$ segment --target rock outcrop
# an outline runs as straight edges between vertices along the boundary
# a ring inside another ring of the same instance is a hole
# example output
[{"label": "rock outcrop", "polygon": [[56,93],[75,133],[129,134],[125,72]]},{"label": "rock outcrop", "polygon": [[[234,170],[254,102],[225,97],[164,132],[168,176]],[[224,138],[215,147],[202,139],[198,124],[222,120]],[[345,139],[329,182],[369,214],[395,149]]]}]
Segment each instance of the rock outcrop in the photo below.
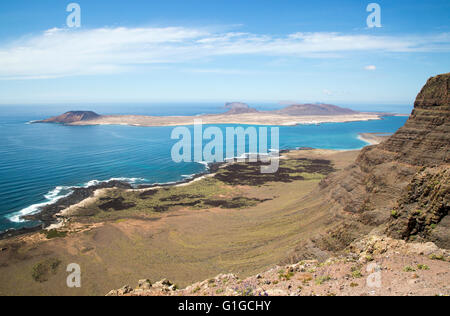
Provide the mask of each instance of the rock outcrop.
[{"label": "rock outcrop", "polygon": [[[387,234],[412,240],[419,235],[426,240],[432,240],[442,247],[449,247],[448,238],[450,231],[446,219],[449,208],[449,200],[448,181],[450,157],[450,73],[430,78],[417,97],[414,109],[406,124],[387,140],[379,145],[364,148],[355,163],[348,168],[325,179],[321,184],[322,192],[331,203],[331,216],[345,220],[347,225],[351,223],[358,227],[359,233],[365,233],[375,227],[388,223]],[[431,227],[440,233],[432,234]],[[416,216],[410,213],[417,212]]]},{"label": "rock outcrop", "polygon": [[442,221],[448,214],[450,207],[450,168],[446,167],[438,167],[436,168],[427,168],[415,175],[411,182],[407,187],[403,196],[399,199],[398,204],[391,212],[391,220],[389,221],[387,230],[389,235],[399,239],[430,240],[435,241],[445,248],[450,249],[450,235],[448,234],[450,227],[448,220]]}]

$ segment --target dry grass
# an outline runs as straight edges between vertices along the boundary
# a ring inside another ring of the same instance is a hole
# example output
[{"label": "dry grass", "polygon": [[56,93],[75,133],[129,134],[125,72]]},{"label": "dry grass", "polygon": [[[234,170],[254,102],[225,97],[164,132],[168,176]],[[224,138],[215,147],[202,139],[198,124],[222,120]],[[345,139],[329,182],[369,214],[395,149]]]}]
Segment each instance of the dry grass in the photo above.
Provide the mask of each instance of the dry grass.
[{"label": "dry grass", "polygon": [[[111,198],[123,197],[127,203],[131,201],[137,205],[129,209],[117,211],[102,211],[84,219],[88,226],[96,223],[94,228],[70,233],[66,237],[47,240],[40,238],[21,237],[13,240],[0,242],[0,246],[9,249],[0,253],[0,295],[24,294],[31,295],[56,294],[76,294],[103,295],[112,289],[119,288],[128,283],[134,286],[136,281],[143,278],[154,280],[168,278],[181,286],[213,277],[220,273],[236,273],[243,277],[257,273],[285,259],[287,255],[299,242],[330,225],[327,210],[318,198],[310,194],[318,185],[320,178],[315,176],[308,179],[285,183],[270,183],[260,186],[229,186],[212,179],[206,179],[187,186],[162,190],[146,199],[138,198],[140,193],[115,191],[107,195]],[[187,203],[200,199],[230,199],[237,196],[243,196],[249,199],[269,200],[244,208],[229,209],[219,208],[205,208],[204,204],[192,206],[172,206],[166,211],[159,213],[153,210],[154,203],[171,203],[174,196],[182,203]],[[61,261],[61,268],[45,282],[39,283],[32,279],[33,266],[49,258],[56,258]],[[67,289],[65,266],[72,262],[80,264],[82,271],[82,289]],[[291,157],[300,155],[318,158],[328,157],[340,168],[356,154],[342,153],[322,153],[301,152],[290,154]],[[74,222],[68,225],[80,229],[80,224]]]}]

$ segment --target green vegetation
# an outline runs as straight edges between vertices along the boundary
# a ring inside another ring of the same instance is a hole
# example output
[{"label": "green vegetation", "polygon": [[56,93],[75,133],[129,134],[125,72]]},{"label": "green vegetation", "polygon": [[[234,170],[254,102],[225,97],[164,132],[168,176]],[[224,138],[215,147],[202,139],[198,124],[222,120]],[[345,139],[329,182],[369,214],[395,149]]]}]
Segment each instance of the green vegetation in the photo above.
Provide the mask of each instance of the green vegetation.
[{"label": "green vegetation", "polygon": [[352,282],[350,285],[350,287],[355,288],[353,287],[358,287],[359,285],[359,284]]},{"label": "green vegetation", "polygon": [[394,217],[392,218],[397,219],[399,217],[399,213],[395,210],[392,210],[391,213],[391,217]]},{"label": "green vegetation", "polygon": [[67,236],[67,232],[61,231],[55,230],[57,229],[54,229],[50,230],[43,230],[42,233],[43,234],[45,235],[47,239],[62,238]]},{"label": "green vegetation", "polygon": [[416,271],[413,267],[409,266],[407,266],[402,270],[405,272],[415,272]]},{"label": "green vegetation", "polygon": [[445,261],[444,256],[441,254],[433,254],[428,257],[432,260],[436,260]]},{"label": "green vegetation", "polygon": [[282,270],[280,271],[279,272],[279,279],[284,281],[288,281],[294,276],[294,272],[288,271],[286,272]]},{"label": "green vegetation", "polygon": [[280,165],[278,171],[275,173],[265,174],[261,173],[261,169],[262,163],[239,163],[233,164],[225,168],[219,170],[215,178],[229,185],[238,185],[261,186],[271,182],[279,182],[290,183],[297,180],[320,180],[326,175],[334,171],[334,168],[331,166],[330,161],[317,159],[313,160],[300,158],[291,158],[293,159],[280,160]]},{"label": "green vegetation", "polygon": [[352,277],[355,278],[362,278],[363,276],[360,270],[356,270],[352,272]]},{"label": "green vegetation", "polygon": [[354,278],[362,278],[363,276],[360,269],[362,268],[359,265],[351,268],[352,276]]},{"label": "green vegetation", "polygon": [[303,280],[303,284],[307,284],[314,279],[313,278],[312,276],[306,276]]},{"label": "green vegetation", "polygon": [[318,285],[322,285],[322,284],[331,280],[331,277],[327,275],[326,276],[322,276],[316,279],[315,282]]},{"label": "green vegetation", "polygon": [[[155,218],[161,213],[182,208],[198,210],[214,208],[233,209],[243,209],[252,207],[269,200],[246,196],[233,185],[242,185],[259,187],[273,183],[289,183],[300,180],[307,181],[318,181],[334,170],[329,160],[293,158],[280,161],[279,171],[273,174],[261,174],[261,163],[236,163],[218,169],[214,177],[208,177],[189,185],[150,189],[143,191],[110,190],[92,206],[82,208],[78,210],[76,216],[81,217],[85,220],[100,221],[114,221],[119,223],[125,219],[138,216],[146,218]],[[55,232],[54,236],[60,237]]]},{"label": "green vegetation", "polygon": [[48,259],[35,265],[32,270],[32,278],[37,282],[42,283],[48,281],[51,274],[56,274],[57,270],[61,263],[62,262],[58,259],[52,258],[53,259]]},{"label": "green vegetation", "polygon": [[430,270],[430,268],[426,265],[422,264],[418,264],[417,267],[419,270]]}]

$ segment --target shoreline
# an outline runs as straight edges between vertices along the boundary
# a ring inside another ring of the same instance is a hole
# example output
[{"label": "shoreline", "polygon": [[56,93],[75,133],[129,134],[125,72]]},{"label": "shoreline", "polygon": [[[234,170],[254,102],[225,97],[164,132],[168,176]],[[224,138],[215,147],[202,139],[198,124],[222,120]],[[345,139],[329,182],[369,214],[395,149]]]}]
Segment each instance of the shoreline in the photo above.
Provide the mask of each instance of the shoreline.
[{"label": "shoreline", "polygon": [[[214,175],[218,169],[230,163],[231,161],[208,163],[204,171],[190,176],[190,177],[177,181],[164,183],[145,184],[141,184],[134,186],[127,181],[119,180],[111,180],[98,183],[93,185],[81,187],[73,187],[72,192],[56,201],[41,208],[38,212],[20,217],[26,221],[35,221],[40,223],[34,226],[8,229],[4,231],[0,231],[0,240],[2,240],[44,230],[57,229],[64,223],[64,218],[72,208],[76,208],[90,200],[98,198],[99,192],[112,189],[119,189],[135,191],[147,191],[153,189],[182,186],[186,186],[201,180],[206,177]],[[281,154],[288,153],[293,151],[312,150],[321,150],[318,148],[298,147],[290,149],[283,149],[279,151],[279,158],[282,158]],[[364,147],[357,149],[339,150],[341,149],[325,149],[337,152],[360,150]]]},{"label": "shoreline", "polygon": [[316,125],[324,123],[340,123],[377,120],[381,120],[384,117],[390,115],[387,113],[363,113],[336,115],[306,115],[302,116],[286,115],[263,112],[257,113],[229,114],[213,114],[194,116],[169,116],[165,117],[159,116],[129,115],[107,115],[96,118],[71,122],[47,121],[49,120],[29,122],[32,124],[47,123],[60,123],[71,126],[119,125],[125,126],[146,127],[161,127],[190,126],[194,125],[196,120],[201,120],[203,125],[220,125],[224,124],[243,125],[279,126]]},{"label": "shoreline", "polygon": [[[159,188],[181,186],[187,185],[200,180],[206,176],[214,174],[220,167],[230,162],[223,162],[219,163],[209,163],[204,171],[190,176],[190,177],[174,182],[147,184],[141,184],[134,186],[129,182],[121,180],[111,180],[84,187],[73,187],[72,192],[56,201],[45,206],[37,213],[21,216],[27,221],[35,221],[41,224],[29,227],[24,227],[16,229],[12,228],[4,231],[0,231],[0,240],[22,235],[54,227],[57,228],[62,223],[61,218],[65,216],[65,213],[91,199],[96,198],[97,191],[102,190],[114,189],[135,190],[140,190],[144,191]],[[356,137],[370,145],[377,145],[390,136],[378,136],[385,133],[361,133]],[[280,150],[280,154],[298,150],[315,150],[318,148],[300,147],[295,148]],[[347,151],[360,150],[366,146],[360,148],[344,150],[336,149],[330,149],[338,152],[343,151]]]},{"label": "shoreline", "polygon": [[97,192],[101,190],[117,189],[132,190],[140,190],[144,191],[159,188],[171,187],[185,185],[198,181],[206,176],[213,174],[223,165],[227,164],[227,162],[221,163],[212,163],[208,164],[206,170],[179,181],[164,183],[147,184],[142,184],[135,186],[125,181],[117,180],[112,180],[85,187],[74,187],[71,193],[52,203],[45,206],[37,213],[22,216],[21,218],[27,221],[34,221],[39,222],[39,225],[28,227],[24,227],[16,229],[12,228],[0,232],[0,240],[6,239],[30,233],[34,233],[52,227],[56,227],[61,223],[61,219],[64,215],[63,213],[76,206],[86,202],[86,200],[96,198]]},{"label": "shoreline", "polygon": [[[141,184],[134,186],[128,182],[121,180],[111,180],[84,187],[74,187],[72,192],[56,201],[41,208],[39,212],[32,214],[20,216],[27,221],[35,221],[40,223],[38,225],[27,227],[22,227],[17,229],[13,228],[0,232],[0,240],[2,240],[44,230],[57,229],[64,223],[64,216],[73,209],[93,199],[97,199],[101,193],[111,189],[119,189],[144,192],[149,190],[169,187],[186,186],[201,180],[209,176],[213,176],[221,167],[233,163],[229,161],[221,162],[207,163],[205,171],[192,175],[187,178],[178,181],[163,183],[145,184]],[[287,153],[295,149],[279,150],[279,154]]]}]

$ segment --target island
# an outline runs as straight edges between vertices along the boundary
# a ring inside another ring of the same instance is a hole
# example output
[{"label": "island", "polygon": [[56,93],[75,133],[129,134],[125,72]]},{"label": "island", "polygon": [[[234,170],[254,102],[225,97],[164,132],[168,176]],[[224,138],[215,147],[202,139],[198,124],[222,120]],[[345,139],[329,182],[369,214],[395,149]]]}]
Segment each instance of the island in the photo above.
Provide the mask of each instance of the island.
[{"label": "island", "polygon": [[215,124],[258,125],[294,126],[301,124],[310,124],[333,123],[375,120],[381,119],[382,116],[393,115],[388,113],[382,113],[360,112],[349,109],[327,104],[294,104],[280,110],[268,111],[259,111],[241,102],[226,103],[224,110],[228,110],[221,114],[209,114],[194,116],[154,116],[132,115],[100,115],[91,111],[73,111],[54,117],[32,123],[57,123],[71,125],[119,125],[142,126],[182,126],[193,125],[195,120],[202,120],[202,123],[210,125]]}]

